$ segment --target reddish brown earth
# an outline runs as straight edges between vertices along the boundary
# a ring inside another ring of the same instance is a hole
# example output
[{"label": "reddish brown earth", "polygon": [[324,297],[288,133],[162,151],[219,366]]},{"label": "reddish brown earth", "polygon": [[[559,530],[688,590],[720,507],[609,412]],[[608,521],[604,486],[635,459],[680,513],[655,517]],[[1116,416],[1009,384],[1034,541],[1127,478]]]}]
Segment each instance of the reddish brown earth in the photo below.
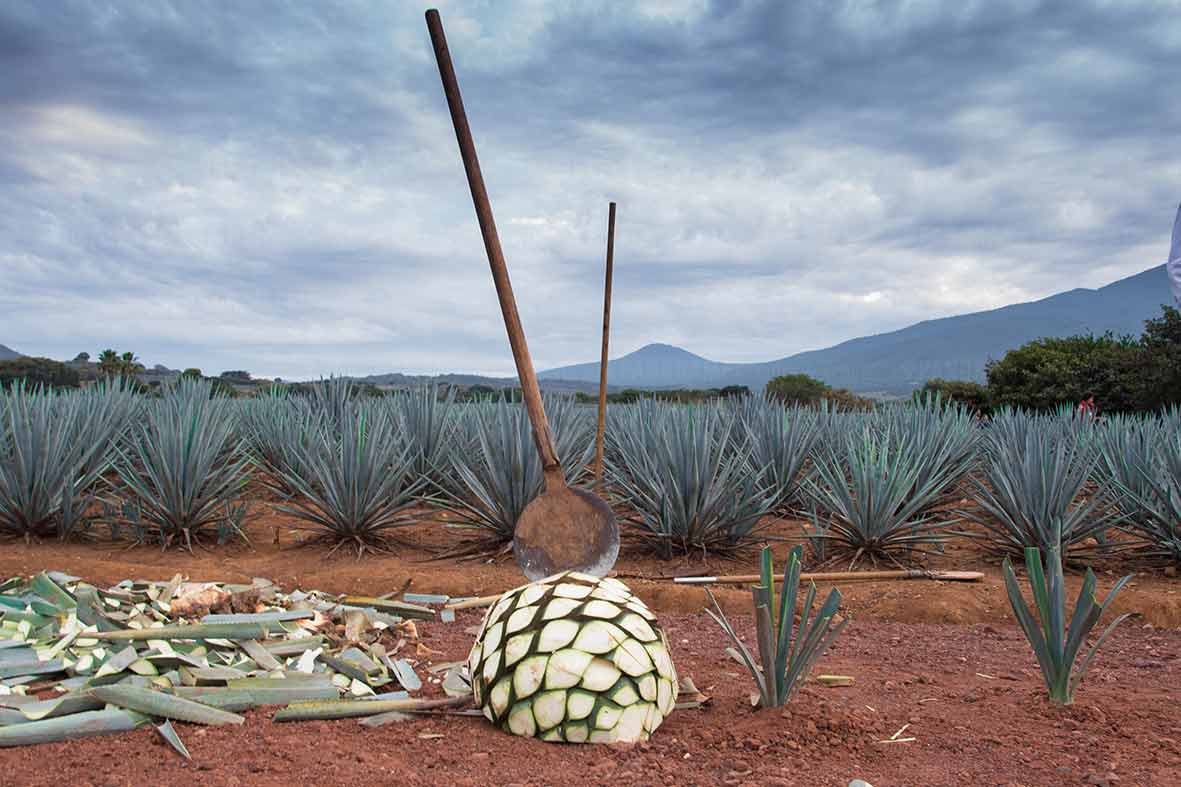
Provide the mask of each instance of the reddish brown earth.
[{"label": "reddish brown earth", "polygon": [[[627,748],[554,745],[514,738],[473,717],[438,716],[371,729],[350,721],[274,724],[271,709],[252,712],[243,728],[176,726],[194,757],[188,764],[164,745],[153,730],[0,752],[0,785],[278,784],[676,784],[841,785],[858,776],[875,785],[1177,785],[1181,766],[1181,630],[1181,584],[1157,570],[1139,573],[1117,608],[1143,613],[1117,630],[1097,656],[1072,708],[1049,705],[1032,654],[1011,620],[997,569],[970,543],[957,540],[931,567],[983,569],[986,581],[967,585],[918,581],[844,584],[844,612],[852,621],[818,669],[856,678],[852,687],[829,689],[810,683],[784,711],[753,711],[746,697],[754,686],[742,668],[722,653],[727,641],[703,613],[704,592],[649,578],[687,569],[746,574],[755,561],[664,562],[627,550],[617,569],[637,593],[662,613],[678,669],[713,699],[705,709],[675,711],[648,744]],[[286,520],[265,514],[251,528],[252,546],[236,545],[196,554],[90,544],[0,544],[0,577],[55,567],[106,584],[130,577],[160,579],[181,571],[197,580],[239,580],[262,575],[288,586],[376,594],[400,588],[409,578],[414,591],[470,595],[497,593],[520,582],[512,563],[427,561],[432,551],[455,543],[436,523],[408,531],[411,545],[395,556],[323,559],[323,549],[295,547],[295,535],[282,529]],[[467,611],[454,624],[422,623],[423,640],[446,661],[465,657],[480,611]],[[749,592],[731,589],[720,593],[737,626],[750,643]],[[1100,593],[1110,587],[1117,574],[1100,571]],[[883,743],[906,725],[899,738],[914,741]],[[272,544],[277,525],[282,547]]]}]

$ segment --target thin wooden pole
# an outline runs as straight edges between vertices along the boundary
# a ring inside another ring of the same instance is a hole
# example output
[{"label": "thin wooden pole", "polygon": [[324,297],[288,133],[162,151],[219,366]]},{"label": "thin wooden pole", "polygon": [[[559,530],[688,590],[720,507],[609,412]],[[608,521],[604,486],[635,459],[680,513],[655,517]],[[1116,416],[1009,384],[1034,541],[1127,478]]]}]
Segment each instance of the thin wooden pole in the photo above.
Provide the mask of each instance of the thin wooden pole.
[{"label": "thin wooden pole", "polygon": [[609,205],[605,284],[599,391],[594,472],[596,485],[601,485],[604,453],[605,419],[607,392],[610,317],[612,288],[614,236],[615,229],[616,203],[612,201]]}]

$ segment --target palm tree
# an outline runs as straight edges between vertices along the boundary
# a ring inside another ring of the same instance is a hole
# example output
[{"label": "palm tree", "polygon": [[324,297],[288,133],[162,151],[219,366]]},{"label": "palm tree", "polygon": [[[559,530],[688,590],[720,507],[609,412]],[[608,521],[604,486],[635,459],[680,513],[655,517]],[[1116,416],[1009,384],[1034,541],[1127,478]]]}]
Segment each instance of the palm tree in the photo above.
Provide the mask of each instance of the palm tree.
[{"label": "palm tree", "polygon": [[120,364],[120,370],[123,375],[129,377],[145,371],[145,367],[138,359],[133,352],[128,351],[123,353],[119,360]]},{"label": "palm tree", "polygon": [[121,369],[121,361],[117,353],[112,349],[107,348],[100,353],[98,365],[101,373],[108,375],[115,375],[120,373]]}]

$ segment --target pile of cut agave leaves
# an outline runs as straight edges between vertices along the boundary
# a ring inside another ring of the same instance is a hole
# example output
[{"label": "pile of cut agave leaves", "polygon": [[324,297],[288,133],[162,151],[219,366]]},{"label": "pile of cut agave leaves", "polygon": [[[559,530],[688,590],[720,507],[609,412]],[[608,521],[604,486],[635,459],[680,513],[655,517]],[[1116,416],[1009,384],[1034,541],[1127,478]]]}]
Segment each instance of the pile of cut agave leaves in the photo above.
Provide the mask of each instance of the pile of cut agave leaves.
[{"label": "pile of cut agave leaves", "polygon": [[[405,593],[400,601],[299,591],[287,594],[263,578],[246,585],[185,582],[179,574],[168,582],[125,581],[105,590],[58,572],[45,572],[28,579],[17,577],[0,582],[0,748],[124,732],[150,723],[181,756],[190,757],[171,721],[210,725],[243,724],[241,712],[262,705],[285,705],[273,716],[275,721],[358,718],[369,727],[410,718],[417,712],[455,712],[472,701],[465,666],[460,663],[429,664],[433,652],[420,640],[415,621],[437,617],[431,605],[445,603],[448,597]],[[440,699],[410,698],[423,685],[415,663],[448,695]],[[398,656],[408,646],[413,648],[414,659]],[[455,620],[452,610],[442,610],[443,621]]]}]

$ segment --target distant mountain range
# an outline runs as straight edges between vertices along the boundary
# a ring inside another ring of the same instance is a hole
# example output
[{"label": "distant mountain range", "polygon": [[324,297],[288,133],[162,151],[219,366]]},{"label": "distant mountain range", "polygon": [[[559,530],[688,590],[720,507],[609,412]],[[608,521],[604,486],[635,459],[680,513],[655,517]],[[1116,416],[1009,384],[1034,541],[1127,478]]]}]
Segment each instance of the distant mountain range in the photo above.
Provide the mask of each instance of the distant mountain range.
[{"label": "distant mountain range", "polygon": [[[1098,289],[1075,289],[1036,301],[948,318],[924,321],[896,331],[853,339],[831,347],[759,363],[727,363],[710,360],[668,344],[651,344],[609,362],[608,376],[614,386],[644,388],[718,388],[730,385],[745,385],[756,391],[776,375],[807,373],[832,385],[864,393],[906,394],[933,377],[984,381],[985,363],[1038,338],[1107,333],[1140,335],[1145,320],[1159,315],[1161,306],[1171,301],[1163,264]],[[598,363],[584,363],[539,372],[539,378],[589,382],[599,379]]]},{"label": "distant mountain range", "polygon": [[[1075,289],[1039,300],[964,315],[920,322],[899,330],[845,341],[834,346],[760,363],[729,363],[710,360],[669,344],[650,344],[609,362],[610,389],[637,388],[718,388],[740,384],[757,391],[776,375],[807,373],[831,385],[861,393],[904,395],[933,377],[984,381],[985,363],[1038,338],[1107,333],[1140,335],[1145,320],[1159,315],[1161,305],[1171,301],[1163,264],[1097,289]],[[402,387],[433,382],[464,386],[483,385],[498,389],[518,385],[517,379],[461,374],[422,376],[389,373],[352,378],[384,387]],[[597,361],[541,371],[537,374],[544,389],[559,392],[597,392],[599,373]],[[0,361],[21,357],[16,351],[0,344]],[[177,372],[156,366],[152,373],[173,376]]]}]

